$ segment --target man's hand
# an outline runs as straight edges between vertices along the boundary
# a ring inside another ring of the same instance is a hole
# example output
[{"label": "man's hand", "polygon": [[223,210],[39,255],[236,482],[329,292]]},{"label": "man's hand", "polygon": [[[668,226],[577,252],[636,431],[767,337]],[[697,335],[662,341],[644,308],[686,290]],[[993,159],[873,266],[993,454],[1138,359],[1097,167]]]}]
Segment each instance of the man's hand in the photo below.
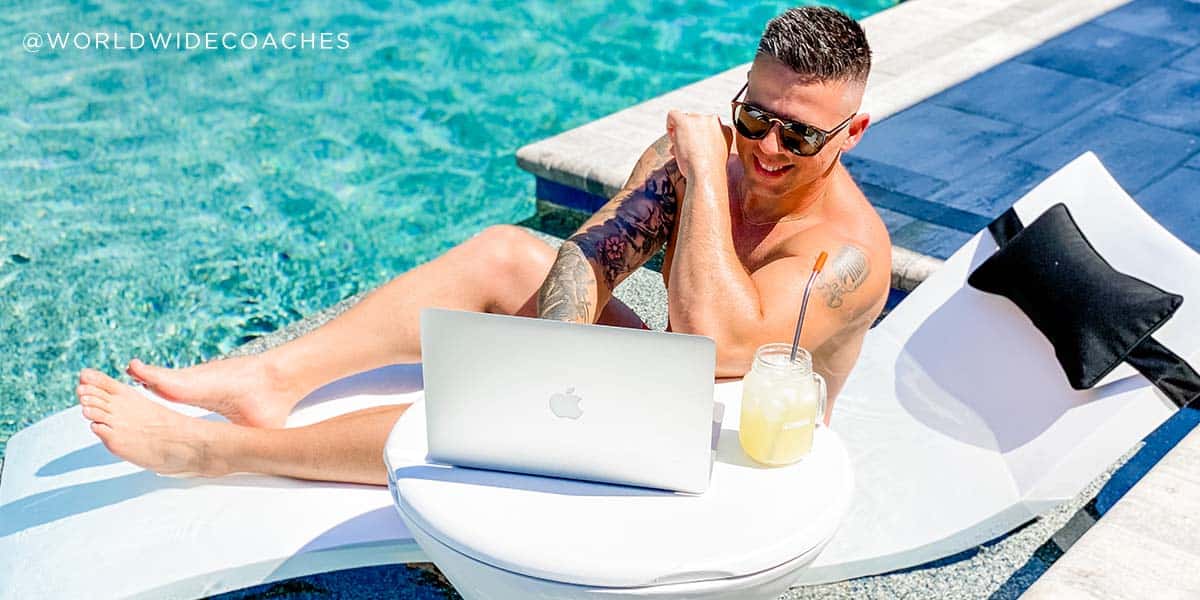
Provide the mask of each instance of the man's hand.
[{"label": "man's hand", "polygon": [[721,123],[716,115],[706,114],[685,113],[680,111],[670,111],[667,118],[667,133],[671,143],[671,152],[675,157],[680,172],[684,179],[694,182],[696,173],[724,173],[730,152],[730,145],[732,141],[732,131]]}]

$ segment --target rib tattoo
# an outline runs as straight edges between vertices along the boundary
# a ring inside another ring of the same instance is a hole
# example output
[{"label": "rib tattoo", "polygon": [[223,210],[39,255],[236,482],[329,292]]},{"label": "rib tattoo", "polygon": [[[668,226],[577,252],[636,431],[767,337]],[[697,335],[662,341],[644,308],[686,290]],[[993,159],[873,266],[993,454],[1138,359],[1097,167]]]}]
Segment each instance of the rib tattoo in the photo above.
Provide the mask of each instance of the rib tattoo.
[{"label": "rib tattoo", "polygon": [[831,308],[837,308],[843,305],[845,295],[857,290],[866,280],[869,273],[869,266],[865,252],[854,245],[844,245],[838,251],[827,268],[822,272],[818,288],[824,290],[826,297],[827,305]]}]

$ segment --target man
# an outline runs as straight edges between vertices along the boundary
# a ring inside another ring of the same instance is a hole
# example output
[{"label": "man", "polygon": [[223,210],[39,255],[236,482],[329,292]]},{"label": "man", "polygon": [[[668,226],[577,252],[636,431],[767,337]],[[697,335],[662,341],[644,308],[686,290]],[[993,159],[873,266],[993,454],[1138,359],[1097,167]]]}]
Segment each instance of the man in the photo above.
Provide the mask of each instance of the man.
[{"label": "man", "polygon": [[788,10],[767,25],[745,87],[732,104],[736,134],[711,115],[669,113],[665,135],[642,155],[624,188],[556,251],[517,227],[494,226],[434,260],[392,280],[339,317],[310,334],[256,356],[233,358],[174,371],[132,361],[126,372],[164,398],[210,409],[228,418],[230,424],[189,418],[146,400],[133,389],[92,369],[81,372],[77,395],[93,431],[115,455],[157,472],[213,476],[248,471],[310,479],[385,484],[382,449],[389,431],[407,406],[387,406],[351,413],[307,427],[281,429],[287,416],[304,395],[333,380],[380,366],[420,361],[418,317],[421,308],[432,306],[631,327],[646,327],[633,311],[611,295],[616,285],[666,245],[662,274],[668,290],[670,329],[704,335],[717,341],[717,377],[742,376],[762,343],[791,340],[803,288],[817,256],[824,250],[831,257],[819,279],[800,344],[812,350],[817,370],[827,379],[831,404],[858,355],[864,333],[883,308],[890,280],[890,244],[886,228],[840,162],[841,153],[856,145],[868,127],[869,116],[858,112],[870,64],[870,51],[860,26],[848,17],[827,7]]}]

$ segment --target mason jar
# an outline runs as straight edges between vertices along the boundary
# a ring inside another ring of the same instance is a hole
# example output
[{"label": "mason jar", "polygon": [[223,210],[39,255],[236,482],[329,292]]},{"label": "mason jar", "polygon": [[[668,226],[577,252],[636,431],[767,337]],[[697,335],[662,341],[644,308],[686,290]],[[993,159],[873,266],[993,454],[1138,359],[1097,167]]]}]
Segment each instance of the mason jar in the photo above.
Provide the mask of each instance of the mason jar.
[{"label": "mason jar", "polygon": [[823,419],[826,403],[826,387],[824,379],[813,370],[811,353],[804,349],[798,349],[795,361],[790,359],[792,345],[784,343],[773,343],[762,346],[756,351],[751,369],[744,377],[739,432],[739,440],[744,451],[750,458],[765,465],[780,466],[797,462],[810,452],[816,425]]}]

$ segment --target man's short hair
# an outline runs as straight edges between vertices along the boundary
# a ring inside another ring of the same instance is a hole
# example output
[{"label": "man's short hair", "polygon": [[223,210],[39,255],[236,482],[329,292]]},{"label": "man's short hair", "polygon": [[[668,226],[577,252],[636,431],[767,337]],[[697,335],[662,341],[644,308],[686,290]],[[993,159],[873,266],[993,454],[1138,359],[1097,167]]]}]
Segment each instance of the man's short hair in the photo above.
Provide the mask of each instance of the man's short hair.
[{"label": "man's short hair", "polygon": [[781,61],[797,73],[814,81],[850,81],[865,82],[870,69],[871,53],[864,31],[856,21],[841,11],[828,7],[801,7],[789,9],[768,22],[759,43],[757,54],[769,56]]}]

